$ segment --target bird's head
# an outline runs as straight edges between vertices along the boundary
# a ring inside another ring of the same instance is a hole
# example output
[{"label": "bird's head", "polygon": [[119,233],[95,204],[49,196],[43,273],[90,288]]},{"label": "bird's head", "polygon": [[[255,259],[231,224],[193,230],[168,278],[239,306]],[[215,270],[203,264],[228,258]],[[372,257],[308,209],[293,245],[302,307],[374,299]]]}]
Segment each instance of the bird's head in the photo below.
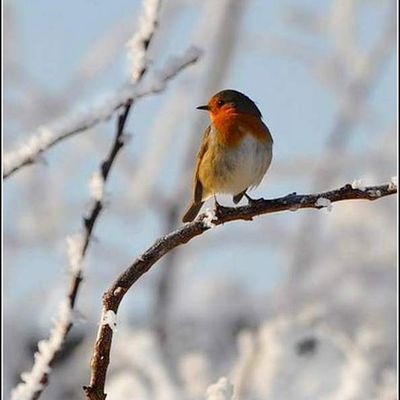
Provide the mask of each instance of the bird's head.
[{"label": "bird's head", "polygon": [[210,112],[212,118],[216,118],[217,116],[233,114],[246,114],[255,116],[261,118],[262,116],[260,111],[254,102],[250,98],[238,91],[234,90],[223,90],[212,96],[207,105],[197,107],[197,109],[202,110],[206,110]]}]

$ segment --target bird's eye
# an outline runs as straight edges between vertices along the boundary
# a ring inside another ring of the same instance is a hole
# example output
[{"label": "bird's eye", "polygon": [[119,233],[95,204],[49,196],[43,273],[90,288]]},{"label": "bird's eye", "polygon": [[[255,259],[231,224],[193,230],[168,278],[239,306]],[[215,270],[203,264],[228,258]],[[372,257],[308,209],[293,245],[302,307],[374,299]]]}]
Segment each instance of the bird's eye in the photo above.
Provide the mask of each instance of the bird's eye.
[{"label": "bird's eye", "polygon": [[222,100],[218,100],[217,104],[218,106],[222,106],[224,103],[224,101]]}]

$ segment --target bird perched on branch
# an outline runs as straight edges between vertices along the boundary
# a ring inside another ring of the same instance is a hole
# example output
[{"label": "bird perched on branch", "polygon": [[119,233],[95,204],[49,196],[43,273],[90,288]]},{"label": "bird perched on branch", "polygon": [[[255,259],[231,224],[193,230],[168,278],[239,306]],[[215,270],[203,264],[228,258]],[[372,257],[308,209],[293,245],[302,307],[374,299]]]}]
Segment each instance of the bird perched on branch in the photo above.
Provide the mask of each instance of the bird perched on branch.
[{"label": "bird perched on branch", "polygon": [[217,208],[216,193],[233,194],[233,203],[237,204],[245,195],[250,203],[255,201],[247,195],[246,191],[259,185],[271,163],[272,157],[272,147],[273,141],[269,130],[262,120],[262,114],[256,105],[249,97],[235,90],[223,90],[212,97],[207,104],[196,108],[200,110],[205,110],[210,113],[211,123],[205,132],[197,158],[193,182],[193,199],[191,204],[182,219],[183,222],[189,222],[194,220],[206,200],[214,195]]}]

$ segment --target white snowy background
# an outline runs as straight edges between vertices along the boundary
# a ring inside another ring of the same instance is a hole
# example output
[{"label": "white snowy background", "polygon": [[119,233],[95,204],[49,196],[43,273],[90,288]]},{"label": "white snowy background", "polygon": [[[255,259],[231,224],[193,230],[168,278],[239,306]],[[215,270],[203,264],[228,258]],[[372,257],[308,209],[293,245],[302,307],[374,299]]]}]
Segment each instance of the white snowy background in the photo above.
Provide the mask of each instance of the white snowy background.
[{"label": "white snowy background", "polygon": [[[256,101],[275,140],[273,165],[253,197],[277,197],[292,192],[321,191],[362,179],[357,185],[388,182],[396,173],[396,83],[395,0],[264,1],[260,0],[164,0],[149,56],[151,69],[161,68],[170,56],[179,56],[192,44],[204,50],[202,58],[170,82],[163,93],[140,100],[133,107],[126,129],[132,138],[117,159],[105,191],[106,209],[95,229],[95,238],[84,261],[84,279],[73,318],[75,322],[41,399],[81,399],[89,377],[89,362],[100,316],[102,294],[118,273],[157,238],[180,224],[180,218],[190,198],[190,179],[195,153],[208,117],[194,109],[219,89],[234,88],[243,91]],[[134,285],[120,308],[106,390],[108,400],[198,400],[322,399],[327,400],[394,400],[396,396],[396,254],[396,197],[392,196],[375,202],[346,202],[334,205],[330,213],[326,209],[273,214],[249,222],[236,222],[211,230],[164,258]],[[137,30],[140,0],[55,2],[50,0],[21,1],[4,1],[4,146],[6,154],[20,147],[42,126],[70,123],[116,94],[132,75],[129,41]],[[25,168],[4,182],[4,395],[8,398],[21,373],[31,369],[38,341],[49,336],[52,320],[65,295],[69,279],[66,238],[78,230],[90,201],[89,179],[108,150],[115,131],[115,118],[60,143],[45,154],[43,162]],[[220,198],[223,204],[231,204],[229,198]]]}]

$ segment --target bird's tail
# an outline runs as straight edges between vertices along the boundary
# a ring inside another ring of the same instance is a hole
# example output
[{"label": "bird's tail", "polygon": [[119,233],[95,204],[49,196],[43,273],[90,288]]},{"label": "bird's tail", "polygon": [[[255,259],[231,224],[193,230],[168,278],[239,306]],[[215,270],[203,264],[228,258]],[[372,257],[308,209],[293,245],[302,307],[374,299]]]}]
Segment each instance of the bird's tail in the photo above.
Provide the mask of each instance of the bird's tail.
[{"label": "bird's tail", "polygon": [[195,219],[201,208],[204,203],[203,201],[197,203],[193,202],[188,209],[181,220],[185,223],[193,221]]}]

